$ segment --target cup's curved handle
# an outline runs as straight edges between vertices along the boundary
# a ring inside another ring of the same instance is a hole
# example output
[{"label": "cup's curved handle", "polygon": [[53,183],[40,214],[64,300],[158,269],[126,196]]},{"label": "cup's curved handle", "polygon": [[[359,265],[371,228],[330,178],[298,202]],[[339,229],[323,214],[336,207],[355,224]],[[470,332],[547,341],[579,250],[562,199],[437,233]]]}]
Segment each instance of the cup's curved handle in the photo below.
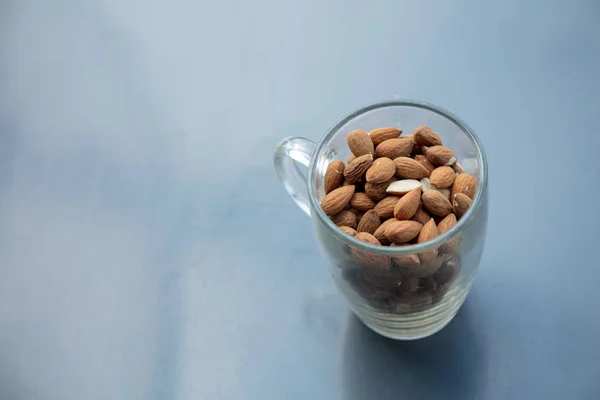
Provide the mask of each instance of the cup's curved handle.
[{"label": "cup's curved handle", "polygon": [[307,167],[316,149],[316,144],[308,139],[300,137],[289,137],[284,139],[277,145],[274,156],[274,166],[278,176],[288,193],[300,208],[309,216],[311,215],[310,204],[308,197],[306,179],[298,169],[295,161]]}]

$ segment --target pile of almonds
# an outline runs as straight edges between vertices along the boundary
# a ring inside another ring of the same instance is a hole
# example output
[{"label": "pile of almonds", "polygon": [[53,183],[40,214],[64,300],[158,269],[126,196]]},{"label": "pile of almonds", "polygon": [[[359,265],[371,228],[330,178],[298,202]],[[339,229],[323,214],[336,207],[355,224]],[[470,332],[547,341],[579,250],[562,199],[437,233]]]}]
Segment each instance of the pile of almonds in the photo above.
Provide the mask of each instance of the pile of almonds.
[{"label": "pile of almonds", "polygon": [[440,136],[424,125],[414,129],[414,135],[401,135],[402,131],[395,128],[377,128],[368,133],[359,129],[351,131],[346,138],[351,154],[347,166],[340,160],[334,160],[329,164],[324,177],[325,196],[321,203],[322,209],[342,231],[362,241],[377,245],[396,246],[426,242],[450,230],[465,213],[472,203],[476,188],[476,181],[473,176],[463,171],[453,151],[443,146]]},{"label": "pile of almonds", "polygon": [[[353,130],[348,134],[347,143],[352,153],[346,165],[340,160],[334,160],[329,164],[324,177],[325,196],[321,203],[322,209],[343,232],[364,242],[382,246],[406,246],[429,241],[453,228],[471,205],[476,191],[476,179],[471,175],[464,172],[452,150],[444,146],[439,135],[426,126],[418,126],[412,135],[403,135],[401,130],[389,127],[375,129],[368,133],[362,130]],[[341,276],[361,297],[378,310],[398,314],[421,311],[440,301],[449,290],[460,271],[460,254],[456,251],[460,238],[454,237],[432,250],[389,257],[349,247],[350,258],[341,262]]]}]

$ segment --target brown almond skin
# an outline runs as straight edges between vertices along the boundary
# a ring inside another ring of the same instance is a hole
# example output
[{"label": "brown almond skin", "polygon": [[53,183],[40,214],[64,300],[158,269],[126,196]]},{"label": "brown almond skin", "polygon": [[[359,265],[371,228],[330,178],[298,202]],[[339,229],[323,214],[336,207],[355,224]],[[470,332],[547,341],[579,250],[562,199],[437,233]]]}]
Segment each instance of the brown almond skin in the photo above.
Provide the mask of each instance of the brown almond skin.
[{"label": "brown almond skin", "polygon": [[369,136],[365,131],[360,129],[357,129],[350,132],[347,137],[347,142],[348,146],[353,154],[357,157],[367,154],[374,155],[374,148],[372,140]]},{"label": "brown almond skin", "polygon": [[430,181],[435,187],[440,189],[445,188],[449,188],[453,184],[456,177],[456,174],[452,167],[446,166],[440,166],[433,171],[430,176]]},{"label": "brown almond skin", "polygon": [[420,145],[425,146],[429,146],[442,145],[442,139],[428,127],[424,126],[420,126],[415,128],[414,132],[415,142]]},{"label": "brown almond skin", "polygon": [[426,224],[431,218],[431,216],[428,212],[423,209],[422,204],[421,204],[412,218],[412,220],[416,221],[422,224]]},{"label": "brown almond skin", "polygon": [[377,203],[374,209],[382,220],[385,219],[392,218],[394,214],[394,210],[396,203],[400,200],[400,196],[388,196],[384,198],[384,199]]},{"label": "brown almond skin", "polygon": [[398,157],[408,156],[412,152],[414,145],[414,139],[410,137],[403,137],[405,138],[389,139],[384,141],[377,146],[376,151],[376,157],[386,157],[393,160]]},{"label": "brown almond skin", "polygon": [[366,154],[358,157],[354,160],[345,168],[344,173],[345,178],[349,183],[354,184],[362,180],[363,176],[372,164],[373,162],[373,156],[370,154]]},{"label": "brown almond skin", "polygon": [[355,214],[347,210],[343,210],[338,213],[334,215],[330,218],[338,227],[345,226],[349,227],[356,230],[357,224],[357,218]]},{"label": "brown almond skin", "polygon": [[467,173],[462,173],[457,175],[454,181],[451,192],[451,197],[453,200],[457,193],[462,193],[473,199],[476,191],[476,183],[475,178],[471,175]]},{"label": "brown almond skin", "polygon": [[399,157],[393,160],[395,167],[395,173],[398,178],[405,179],[414,179],[419,180],[429,175],[429,171],[420,163],[414,159],[407,157]]},{"label": "brown almond skin", "polygon": [[348,157],[347,162],[347,164],[349,164],[356,159],[356,156],[353,154],[352,154]]},{"label": "brown almond skin", "polygon": [[390,225],[392,222],[397,221],[393,218],[383,221],[381,224],[375,231],[373,234],[374,238],[375,237],[379,240],[382,245],[388,245],[391,243],[387,238],[385,235],[385,231],[386,227]]},{"label": "brown almond skin", "polygon": [[425,153],[426,157],[432,164],[437,166],[452,165],[456,161],[456,157],[454,153],[449,149],[443,146],[437,145],[436,146],[428,147]]},{"label": "brown almond skin", "polygon": [[345,169],[345,164],[340,160],[333,160],[328,166],[324,178],[324,188],[326,194],[341,186],[345,179],[343,174]]},{"label": "brown almond skin", "polygon": [[457,162],[452,166],[452,167],[456,173],[457,174],[462,174],[464,171],[461,165]]},{"label": "brown almond skin", "polygon": [[387,226],[385,232],[387,239],[394,243],[398,243],[398,244],[407,242],[417,237],[421,230],[422,226],[421,224],[415,221],[395,221]]},{"label": "brown almond skin", "polygon": [[377,205],[366,193],[360,192],[354,194],[351,199],[349,204],[353,208],[360,211],[367,211],[372,209]]},{"label": "brown almond skin", "polygon": [[456,217],[460,219],[466,212],[471,205],[473,201],[470,197],[463,193],[457,193],[453,198],[453,210]]},{"label": "brown almond skin", "polygon": [[424,206],[430,213],[440,217],[444,217],[452,212],[452,205],[449,200],[446,196],[440,192],[436,190],[431,189],[423,192],[421,197]]},{"label": "brown almond skin", "polygon": [[396,204],[394,211],[394,217],[399,220],[408,220],[412,218],[418,209],[420,204],[421,196],[421,188],[419,187],[412,190],[403,196]]},{"label": "brown almond skin", "polygon": [[321,203],[321,206],[324,212],[328,215],[334,215],[338,213],[343,210],[345,206],[349,203],[353,195],[355,190],[355,186],[350,185],[348,186],[343,186],[339,188],[334,190],[325,196]]},{"label": "brown almond skin", "polygon": [[390,158],[382,157],[375,160],[371,166],[367,171],[365,177],[367,182],[376,183],[382,183],[387,181],[393,177],[396,172],[396,167],[394,163]]},{"label": "brown almond skin", "polygon": [[356,227],[357,232],[366,232],[372,234],[377,230],[381,224],[380,219],[377,213],[373,210],[368,210],[361,219],[359,223],[357,229]]},{"label": "brown almond skin", "polygon": [[425,177],[429,177],[430,175],[436,167],[429,161],[425,155],[421,154],[417,154],[414,159],[426,168],[429,174]]},{"label": "brown almond skin", "polygon": [[357,231],[354,229],[350,227],[346,226],[340,226],[340,230],[353,237],[357,234]]},{"label": "brown almond skin", "polygon": [[371,234],[367,232],[358,232],[355,237],[355,238],[364,242],[376,245],[381,245],[381,243]]},{"label": "brown almond skin", "polygon": [[[419,243],[423,243],[431,240],[438,236],[438,231],[435,222],[432,217],[423,227],[420,232],[417,241]],[[420,254],[421,263],[425,263],[429,262],[434,259],[437,255],[437,250],[430,250]]]},{"label": "brown almond skin", "polygon": [[390,139],[398,138],[402,134],[402,130],[396,128],[390,127],[384,127],[380,128],[374,129],[368,133],[375,147],[384,141]]},{"label": "brown almond skin", "polygon": [[369,182],[365,183],[365,187],[364,189],[366,194],[373,200],[377,202],[380,201],[387,196],[386,190],[389,185],[397,180],[397,179],[393,177],[387,181],[382,183],[373,183]]},{"label": "brown almond skin", "polygon": [[439,235],[441,235],[447,232],[455,226],[457,222],[457,220],[456,216],[452,213],[450,214],[449,214],[439,222],[438,227],[438,231]]}]

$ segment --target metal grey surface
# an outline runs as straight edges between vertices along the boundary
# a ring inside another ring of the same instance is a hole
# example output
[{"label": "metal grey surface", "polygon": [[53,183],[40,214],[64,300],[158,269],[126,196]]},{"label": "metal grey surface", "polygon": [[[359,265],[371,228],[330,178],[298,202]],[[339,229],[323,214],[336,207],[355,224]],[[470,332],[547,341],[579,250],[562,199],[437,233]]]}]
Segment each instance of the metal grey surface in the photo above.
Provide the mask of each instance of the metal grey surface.
[{"label": "metal grey surface", "polygon": [[[600,109],[600,8],[596,1],[412,2],[307,1],[297,2],[95,1],[8,1],[0,4],[0,399],[302,399],[429,398],[464,399],[599,398],[600,273],[597,248]],[[490,165],[490,219],[486,250],[472,293],[454,322],[433,338],[402,344],[378,337],[359,324],[336,293],[316,248],[310,223],[285,194],[272,169],[271,154],[279,138],[297,134],[316,140],[343,114],[366,103],[393,97],[422,99],[445,107],[465,119],[478,133],[487,149]]]}]

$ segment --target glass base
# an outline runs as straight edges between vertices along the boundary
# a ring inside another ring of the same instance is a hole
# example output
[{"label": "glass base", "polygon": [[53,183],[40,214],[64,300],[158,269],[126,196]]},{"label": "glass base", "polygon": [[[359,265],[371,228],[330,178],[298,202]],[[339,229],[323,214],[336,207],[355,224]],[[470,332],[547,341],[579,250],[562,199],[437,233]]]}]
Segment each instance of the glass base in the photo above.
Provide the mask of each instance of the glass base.
[{"label": "glass base", "polygon": [[463,290],[453,295],[448,294],[444,300],[435,306],[427,310],[408,314],[398,315],[379,312],[371,308],[350,306],[360,320],[373,331],[385,337],[397,340],[415,340],[424,338],[432,335],[439,331],[449,324],[458,312],[467,297],[468,290]]}]

